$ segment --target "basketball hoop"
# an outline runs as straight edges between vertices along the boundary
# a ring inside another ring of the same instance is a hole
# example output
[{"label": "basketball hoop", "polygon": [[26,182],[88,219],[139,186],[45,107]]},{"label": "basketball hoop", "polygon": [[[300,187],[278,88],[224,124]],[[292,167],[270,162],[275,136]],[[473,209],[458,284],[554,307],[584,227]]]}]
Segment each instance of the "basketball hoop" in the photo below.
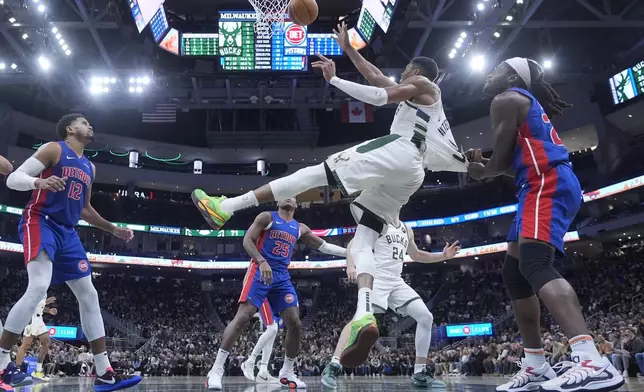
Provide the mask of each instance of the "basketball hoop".
[{"label": "basketball hoop", "polygon": [[255,10],[257,15],[257,19],[255,23],[255,31],[259,38],[270,38],[275,34],[283,33],[284,25],[284,20],[287,12],[288,0],[248,0]]}]

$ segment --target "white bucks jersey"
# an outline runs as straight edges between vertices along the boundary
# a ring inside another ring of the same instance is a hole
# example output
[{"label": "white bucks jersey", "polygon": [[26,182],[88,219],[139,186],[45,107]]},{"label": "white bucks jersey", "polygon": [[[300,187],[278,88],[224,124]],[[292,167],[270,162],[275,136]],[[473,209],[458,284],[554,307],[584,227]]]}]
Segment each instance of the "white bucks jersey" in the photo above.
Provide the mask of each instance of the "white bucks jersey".
[{"label": "white bucks jersey", "polygon": [[399,134],[414,141],[424,142],[426,146],[423,157],[424,167],[429,170],[463,172],[467,172],[467,159],[460,151],[453,137],[450,126],[443,109],[442,100],[439,101],[430,106],[420,105],[404,101],[399,104],[391,127],[391,133]]},{"label": "white bucks jersey", "polygon": [[34,313],[32,317],[32,322],[42,321],[44,309],[46,306],[46,299],[48,298],[44,297],[38,304]]},{"label": "white bucks jersey", "polygon": [[389,223],[386,233],[379,237],[374,247],[374,254],[376,265],[376,277],[380,279],[399,279],[402,273],[404,258],[407,253],[409,242],[408,228],[402,223],[397,227]]}]

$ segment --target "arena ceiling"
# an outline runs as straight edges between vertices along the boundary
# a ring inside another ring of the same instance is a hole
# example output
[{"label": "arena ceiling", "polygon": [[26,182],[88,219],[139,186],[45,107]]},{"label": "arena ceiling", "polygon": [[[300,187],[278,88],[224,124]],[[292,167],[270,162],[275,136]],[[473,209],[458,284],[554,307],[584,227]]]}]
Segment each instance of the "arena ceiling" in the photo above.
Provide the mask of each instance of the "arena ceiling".
[{"label": "arena ceiling", "polygon": [[[46,110],[49,106],[66,110],[99,107],[106,109],[124,109],[141,108],[154,102],[176,102],[180,109],[266,108],[336,108],[344,98],[340,94],[330,95],[328,86],[320,76],[311,71],[296,74],[270,73],[226,73],[216,71],[215,62],[178,57],[164,52],[155,45],[148,31],[138,34],[125,0],[2,0],[0,26],[0,62],[6,66],[0,70],[1,99],[19,109]],[[453,108],[484,104],[480,91],[485,72],[473,73],[469,66],[474,55],[484,56],[487,71],[501,59],[512,56],[523,56],[552,61],[550,77],[555,83],[591,84],[602,79],[612,69],[635,59],[644,59],[644,2],[636,0],[401,0],[387,35],[377,36],[364,54],[388,73],[396,75],[412,56],[420,55],[433,56],[442,67],[441,81],[447,106]],[[219,9],[250,9],[246,0],[202,1],[198,0],[166,0],[169,23],[191,31],[205,31],[214,25]],[[130,77],[143,74],[152,76],[151,93],[133,98],[125,92],[98,100],[88,93],[89,79],[98,74],[118,77],[123,84]],[[326,0],[320,2],[320,17],[311,29],[328,32],[339,17],[360,8],[360,0]],[[338,71],[350,73],[354,70],[346,59],[338,59]],[[255,104],[248,100],[251,95],[273,97],[272,102]],[[449,54],[462,33],[467,37],[453,59]],[[49,64],[49,70],[43,71],[43,57]],[[59,43],[59,35],[64,39],[67,50]],[[41,5],[47,8],[43,13],[38,10]],[[480,2],[484,10],[476,10]]]}]

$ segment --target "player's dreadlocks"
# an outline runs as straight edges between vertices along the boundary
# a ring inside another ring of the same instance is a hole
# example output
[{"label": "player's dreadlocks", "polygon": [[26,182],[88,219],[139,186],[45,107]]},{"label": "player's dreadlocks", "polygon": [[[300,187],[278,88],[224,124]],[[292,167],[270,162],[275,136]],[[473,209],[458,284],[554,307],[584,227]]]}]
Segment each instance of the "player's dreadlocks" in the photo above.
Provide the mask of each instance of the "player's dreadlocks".
[{"label": "player's dreadlocks", "polygon": [[557,92],[553,88],[552,86],[543,79],[544,75],[544,72],[540,65],[533,60],[528,59],[528,63],[530,70],[532,83],[529,89],[534,95],[542,106],[547,115],[551,118],[557,115],[561,115],[565,109],[572,107],[572,105],[562,100]]}]

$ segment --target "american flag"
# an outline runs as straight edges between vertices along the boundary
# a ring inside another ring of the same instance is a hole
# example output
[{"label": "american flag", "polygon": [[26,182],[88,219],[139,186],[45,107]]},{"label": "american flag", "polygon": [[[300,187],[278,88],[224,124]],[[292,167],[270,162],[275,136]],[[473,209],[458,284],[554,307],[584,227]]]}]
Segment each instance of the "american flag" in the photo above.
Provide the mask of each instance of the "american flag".
[{"label": "american flag", "polygon": [[160,103],[155,105],[155,109],[154,112],[142,112],[142,123],[176,123],[176,115],[177,105],[174,103]]}]

